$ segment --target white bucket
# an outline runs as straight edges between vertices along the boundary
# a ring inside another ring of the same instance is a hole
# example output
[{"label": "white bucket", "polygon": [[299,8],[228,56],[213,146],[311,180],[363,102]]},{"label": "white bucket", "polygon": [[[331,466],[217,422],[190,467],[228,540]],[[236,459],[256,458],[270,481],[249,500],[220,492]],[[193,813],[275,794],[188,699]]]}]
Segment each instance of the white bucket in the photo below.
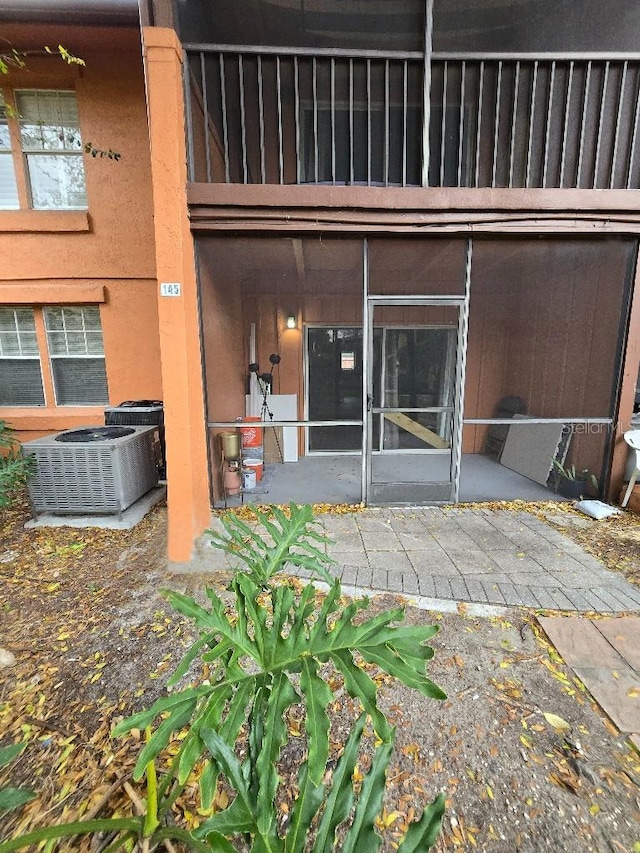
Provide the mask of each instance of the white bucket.
[{"label": "white bucket", "polygon": [[249,468],[247,469],[243,469],[243,488],[248,491],[256,488],[257,480],[256,468]]},{"label": "white bucket", "polygon": [[262,479],[263,471],[263,462],[261,459],[253,458],[244,458],[243,461],[243,470],[249,470],[247,469],[255,470],[256,474],[256,481],[258,482]]}]

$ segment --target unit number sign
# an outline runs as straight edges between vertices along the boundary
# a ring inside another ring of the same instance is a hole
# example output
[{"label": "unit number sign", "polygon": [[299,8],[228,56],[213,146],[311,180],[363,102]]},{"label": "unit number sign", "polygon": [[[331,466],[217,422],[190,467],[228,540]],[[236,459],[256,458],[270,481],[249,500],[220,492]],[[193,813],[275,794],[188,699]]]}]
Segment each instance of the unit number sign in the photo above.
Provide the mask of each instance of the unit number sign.
[{"label": "unit number sign", "polygon": [[181,284],[178,282],[160,282],[160,295],[166,297],[179,297],[181,294]]}]

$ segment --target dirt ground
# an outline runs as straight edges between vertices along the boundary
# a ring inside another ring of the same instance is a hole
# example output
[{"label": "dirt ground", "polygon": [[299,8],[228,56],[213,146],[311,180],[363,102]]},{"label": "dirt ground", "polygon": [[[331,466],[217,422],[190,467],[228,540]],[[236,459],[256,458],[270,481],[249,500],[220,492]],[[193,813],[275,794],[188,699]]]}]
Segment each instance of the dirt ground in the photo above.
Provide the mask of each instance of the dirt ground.
[{"label": "dirt ground", "polygon": [[[382,683],[383,702],[397,726],[396,757],[389,773],[385,809],[379,821],[384,851],[392,851],[411,820],[440,791],[446,792],[448,806],[438,850],[520,851],[563,850],[570,852],[637,853],[640,849],[640,759],[593,703],[541,633],[532,614],[514,610],[503,617],[470,619],[462,605],[456,615],[407,610],[410,622],[440,623],[430,675],[448,694],[446,702],[429,701],[388,679]],[[0,746],[25,738],[30,742],[21,757],[0,773],[0,784],[29,784],[39,795],[30,804],[0,819],[0,839],[39,826],[96,814],[131,813],[135,808],[125,786],[140,747],[135,737],[114,740],[108,736],[115,720],[156,700],[190,636],[183,619],[171,613],[159,591],[162,586],[195,591],[206,584],[222,589],[227,580],[222,572],[204,576],[167,574],[164,564],[165,509],[158,507],[131,532],[61,528],[24,531],[25,507],[0,514],[0,646],[13,651],[17,665],[0,670]],[[634,583],[640,583],[640,523],[630,516],[585,525],[571,510],[547,504],[527,507],[550,520]],[[337,750],[356,711],[350,697],[336,690],[331,739]],[[300,720],[288,720],[293,738],[283,766],[282,802],[292,795]],[[196,803],[186,798],[176,804],[176,820],[197,821]],[[554,714],[570,724],[570,731],[556,730],[543,715]],[[374,600],[373,606],[382,609],[398,603],[390,596]],[[58,850],[90,849],[79,842],[64,843]]]}]

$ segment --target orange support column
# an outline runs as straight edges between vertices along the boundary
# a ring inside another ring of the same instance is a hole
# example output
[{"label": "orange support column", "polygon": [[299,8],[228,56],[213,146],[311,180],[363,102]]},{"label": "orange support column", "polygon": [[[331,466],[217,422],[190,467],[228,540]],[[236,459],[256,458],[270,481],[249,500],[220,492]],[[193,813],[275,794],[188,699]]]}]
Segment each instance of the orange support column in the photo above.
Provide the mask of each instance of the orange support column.
[{"label": "orange support column", "polygon": [[[167,451],[168,503],[168,557],[170,562],[184,562],[191,558],[195,540],[208,525],[210,514],[205,415],[194,246],[189,220],[186,193],[187,180],[181,45],[174,30],[146,26],[143,30],[152,173],[161,363]],[[172,288],[163,288],[171,295],[162,295],[162,284],[180,285]]]}]

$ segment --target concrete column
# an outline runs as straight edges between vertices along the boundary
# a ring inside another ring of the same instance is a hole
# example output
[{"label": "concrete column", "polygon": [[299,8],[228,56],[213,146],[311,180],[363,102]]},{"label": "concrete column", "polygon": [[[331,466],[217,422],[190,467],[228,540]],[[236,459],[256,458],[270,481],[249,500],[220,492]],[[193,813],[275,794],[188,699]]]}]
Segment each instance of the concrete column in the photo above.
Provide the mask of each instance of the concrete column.
[{"label": "concrete column", "polygon": [[[187,180],[181,45],[174,30],[154,27],[144,27],[143,35],[150,141],[161,362],[167,450],[168,504],[168,557],[170,562],[183,562],[191,559],[194,541],[208,525],[210,513],[205,414],[200,343],[199,309],[196,278],[194,243],[190,228],[186,195]],[[161,282],[179,283],[180,296],[160,296]]]}]

